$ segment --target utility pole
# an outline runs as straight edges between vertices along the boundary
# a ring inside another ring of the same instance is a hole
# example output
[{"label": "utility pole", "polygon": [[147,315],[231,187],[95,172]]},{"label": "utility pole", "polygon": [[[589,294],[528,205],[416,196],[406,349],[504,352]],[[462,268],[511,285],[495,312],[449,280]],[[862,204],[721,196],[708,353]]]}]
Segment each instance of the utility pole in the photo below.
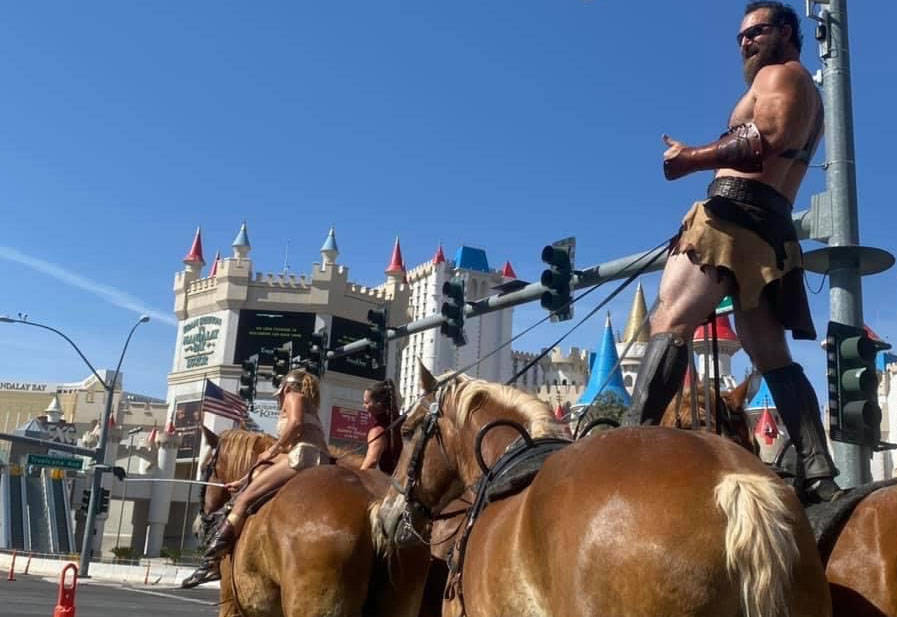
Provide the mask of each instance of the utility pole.
[{"label": "utility pole", "polygon": [[[832,321],[860,328],[864,326],[862,298],[861,275],[882,272],[895,262],[890,254],[879,249],[859,246],[859,234],[855,159],[846,0],[807,0],[807,15],[817,21],[816,34],[822,62],[822,85],[825,111],[826,175],[826,192],[814,197],[814,208],[822,208],[822,218],[830,221],[828,247],[807,253],[807,270],[830,275],[830,313]],[[871,450],[869,446],[833,441],[833,455],[840,474],[838,481],[844,487],[852,487],[871,481]],[[813,5],[820,5],[819,15],[813,15]]]}]

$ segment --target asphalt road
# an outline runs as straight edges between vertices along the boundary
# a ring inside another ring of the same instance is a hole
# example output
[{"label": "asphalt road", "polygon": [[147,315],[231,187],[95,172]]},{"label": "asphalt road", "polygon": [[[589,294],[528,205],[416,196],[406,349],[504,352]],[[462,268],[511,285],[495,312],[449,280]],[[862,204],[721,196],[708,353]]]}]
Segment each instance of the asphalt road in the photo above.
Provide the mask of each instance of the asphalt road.
[{"label": "asphalt road", "polygon": [[[187,590],[155,586],[145,587],[134,587],[100,581],[83,580],[78,583],[75,599],[75,617],[140,617],[144,615],[159,617],[204,617],[217,615],[218,590],[198,588]],[[13,582],[7,581],[5,575],[0,581],[0,617],[53,617],[58,591],[58,580],[34,575],[21,575]]]}]

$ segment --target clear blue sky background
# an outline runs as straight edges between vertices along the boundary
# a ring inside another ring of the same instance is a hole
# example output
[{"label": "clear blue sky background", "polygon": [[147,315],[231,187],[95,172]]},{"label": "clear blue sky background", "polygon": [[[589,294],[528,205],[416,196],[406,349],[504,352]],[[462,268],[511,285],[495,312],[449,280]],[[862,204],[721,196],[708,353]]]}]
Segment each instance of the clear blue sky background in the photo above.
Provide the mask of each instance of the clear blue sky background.
[{"label": "clear blue sky background", "polygon": [[[154,320],[137,331],[124,365],[128,390],[164,397],[173,354],[172,283],[197,225],[202,226],[207,262],[218,248],[226,254],[242,219],[248,222],[256,270],[280,270],[287,242],[292,270],[307,273],[332,223],[353,281],[379,283],[396,233],[410,266],[429,259],[441,240],[450,253],[461,243],[486,248],[493,268],[510,259],[522,279],[537,279],[541,245],[564,236],[578,236],[577,263],[589,266],[651,247],[673,232],[689,203],[702,195],[709,173],[667,183],[661,174],[662,132],[693,144],[716,138],[744,87],[735,40],[743,3],[711,1],[641,3],[602,1],[383,2],[246,2],[8,4],[0,21],[0,197],[4,222],[0,248],[0,314],[22,313],[67,332],[97,366],[113,367],[127,331],[143,307],[153,310]],[[850,25],[862,242],[894,251],[893,170],[895,94],[893,33],[897,2],[851,2]],[[35,328],[0,324],[0,377],[52,381],[79,380],[87,371],[62,340]],[[895,340],[894,270],[864,281],[866,320],[882,337]],[[800,343],[794,352],[821,385],[824,359],[817,343]],[[543,326],[516,347],[536,351],[566,329],[561,324]],[[568,340],[590,347],[599,342],[604,319],[595,318]],[[824,173],[812,169],[795,207],[802,210],[824,185]],[[823,331],[828,317],[828,283],[812,301],[818,328]],[[611,305],[615,327],[622,329],[632,296],[628,292]],[[517,330],[544,315],[532,305],[517,310]],[[815,42],[807,35],[803,58],[812,71],[819,67]],[[649,304],[655,298],[658,276],[644,277]],[[590,295],[591,307],[606,291]]]}]

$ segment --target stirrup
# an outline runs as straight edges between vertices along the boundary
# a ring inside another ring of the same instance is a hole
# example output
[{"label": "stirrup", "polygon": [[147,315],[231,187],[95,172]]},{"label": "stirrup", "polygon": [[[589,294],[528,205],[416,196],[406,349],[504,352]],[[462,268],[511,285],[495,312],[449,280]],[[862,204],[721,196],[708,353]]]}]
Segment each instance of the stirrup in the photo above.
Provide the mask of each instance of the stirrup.
[{"label": "stirrup", "polygon": [[207,560],[203,560],[199,567],[180,583],[180,588],[185,589],[192,588],[204,583],[216,581],[221,579],[218,561]]},{"label": "stirrup", "polygon": [[823,477],[807,481],[807,483],[804,488],[804,493],[811,503],[829,503],[837,500],[844,495],[847,491],[839,487],[832,478]]}]

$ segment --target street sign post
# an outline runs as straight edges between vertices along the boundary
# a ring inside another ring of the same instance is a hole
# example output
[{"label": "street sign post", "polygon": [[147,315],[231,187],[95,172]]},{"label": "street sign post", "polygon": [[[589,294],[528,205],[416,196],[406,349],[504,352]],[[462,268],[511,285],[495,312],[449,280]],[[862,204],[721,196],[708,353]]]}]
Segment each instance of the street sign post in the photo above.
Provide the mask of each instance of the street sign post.
[{"label": "street sign post", "polygon": [[79,458],[66,457],[62,456],[54,456],[30,453],[32,454],[28,454],[27,465],[32,466],[50,467],[57,468],[77,470],[81,470],[83,465],[83,460]]}]

